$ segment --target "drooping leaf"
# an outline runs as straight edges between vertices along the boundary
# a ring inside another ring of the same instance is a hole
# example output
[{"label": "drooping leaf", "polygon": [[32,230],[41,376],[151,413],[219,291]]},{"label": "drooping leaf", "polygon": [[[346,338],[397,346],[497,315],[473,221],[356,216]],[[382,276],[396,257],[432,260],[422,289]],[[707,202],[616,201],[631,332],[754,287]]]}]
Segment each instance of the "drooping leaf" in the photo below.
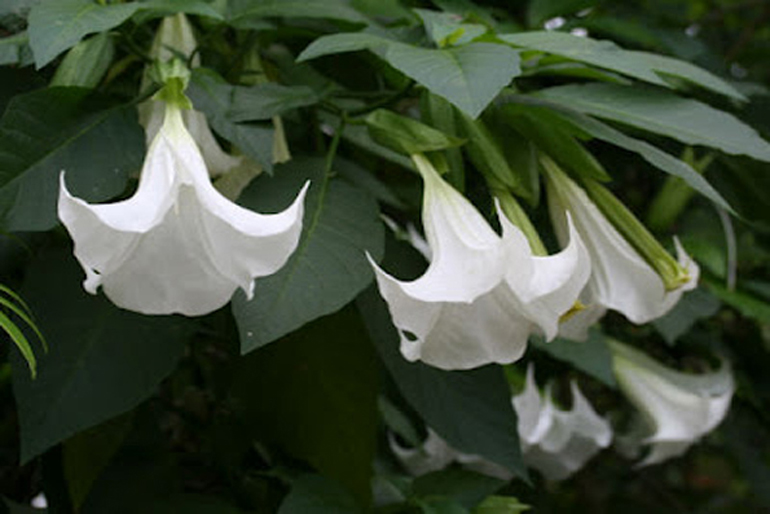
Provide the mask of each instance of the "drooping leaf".
[{"label": "drooping leaf", "polygon": [[516,416],[511,406],[511,399],[507,383],[499,367],[490,366],[468,371],[443,371],[418,362],[412,363],[405,361],[399,350],[399,336],[391,322],[386,304],[379,296],[375,287],[371,287],[358,298],[357,305],[380,355],[403,396],[434,430],[453,447],[464,453],[479,455],[506,468],[522,477],[526,477],[527,473],[521,459],[518,437]]},{"label": "drooping leaf", "polygon": [[103,201],[114,197],[125,189],[128,173],[140,169],[144,151],[144,134],[136,119],[135,109],[121,106],[103,109],[104,104],[86,88],[48,88],[17,96],[10,102],[0,123],[0,226],[7,230],[30,231],[50,229],[58,223],[56,208],[59,191],[59,176],[63,170],[68,187],[77,196],[91,202]]},{"label": "drooping leaf", "polygon": [[274,344],[258,350],[243,358],[233,386],[236,403],[248,425],[268,440],[278,444],[295,457],[308,461],[322,474],[343,486],[363,504],[369,502],[372,464],[376,447],[377,415],[377,372],[375,355],[355,310],[349,307],[340,312],[320,319]]},{"label": "drooping leaf", "polygon": [[614,84],[585,84],[553,87],[536,92],[536,96],[558,103],[587,114],[629,125],[648,131],[670,137],[689,145],[705,145],[735,155],[746,155],[759,160],[770,161],[770,144],[759,136],[756,131],[733,116],[695,100],[682,98],[666,92],[647,88],[619,86]]},{"label": "drooping leaf", "polygon": [[610,41],[597,40],[554,31],[537,31],[497,36],[502,40],[517,46],[558,55],[621,73],[660,86],[671,87],[660,75],[670,75],[683,79],[724,95],[740,100],[747,100],[744,96],[723,80],[701,68],[687,62],[664,56],[645,52],[624,50]]},{"label": "drooping leaf", "polygon": [[326,184],[323,176],[324,160],[298,157],[276,169],[275,177],[260,177],[241,195],[240,202],[247,207],[258,212],[273,212],[287,206],[307,179],[312,182],[306,201],[302,235],[298,247],[285,266],[276,274],[257,280],[253,299],[248,302],[242,294],[234,296],[233,309],[240,332],[242,353],[246,353],[275,340],[319,317],[336,311],[349,302],[374,279],[365,255],[367,251],[377,260],[382,255],[383,229],[376,202],[368,193],[340,179],[331,178]]},{"label": "drooping leaf", "polygon": [[545,342],[541,339],[533,338],[532,343],[536,348],[545,352],[557,359],[572,365],[612,388],[616,388],[617,384],[612,369],[612,357],[604,336],[599,330],[591,329],[587,341],[574,341],[558,338],[550,342]]},{"label": "drooping leaf", "polygon": [[[518,52],[505,45],[478,42],[450,48],[434,49],[419,47],[395,41],[379,36],[363,32],[323,36],[312,43],[298,56],[298,61],[313,59],[321,56],[366,49],[371,50],[395,68],[436,94],[444,98],[471,117],[475,119],[510,81],[521,72]],[[477,79],[484,76],[484,80]]]},{"label": "drooping leaf", "polygon": [[520,95],[512,95],[505,98],[513,104],[503,107],[516,109],[521,106],[531,109],[534,115],[539,116],[543,120],[555,116],[560,120],[569,122],[577,128],[592,136],[638,154],[652,165],[672,175],[682,178],[694,189],[730,212],[731,207],[703,176],[687,164],[650,144],[644,141],[633,138],[600,121],[575,111],[564,105],[541,101],[537,99]]},{"label": "drooping leaf", "polygon": [[[49,352],[39,359],[38,377],[34,380],[24,373],[14,373],[14,390],[19,412],[21,431],[21,460],[25,462],[57,443],[80,431],[133,408],[153,392],[160,381],[173,369],[193,326],[183,318],[142,316],[115,307],[102,296],[91,296],[82,289],[83,272],[68,250],[52,250],[39,256],[29,267],[22,292],[39,319],[39,325],[49,343]],[[18,369],[20,362],[17,358],[13,366]]]},{"label": "drooping leaf", "polygon": [[50,62],[61,53],[75,45],[85,36],[92,33],[107,31],[121,24],[129,18],[140,8],[141,4],[134,2],[115,4],[103,4],[90,0],[44,0],[32,7],[28,21],[29,42],[34,55],[37,68],[41,68]]},{"label": "drooping leaf", "polygon": [[362,511],[356,504],[351,495],[332,480],[318,475],[304,475],[293,482],[291,490],[279,508],[278,514],[358,514]]},{"label": "drooping leaf", "polygon": [[367,18],[351,7],[344,0],[261,0],[257,2],[250,0],[230,0],[229,5],[228,21],[235,26],[242,25],[250,20],[268,17],[291,17],[324,18],[333,19],[355,23],[368,23]]}]

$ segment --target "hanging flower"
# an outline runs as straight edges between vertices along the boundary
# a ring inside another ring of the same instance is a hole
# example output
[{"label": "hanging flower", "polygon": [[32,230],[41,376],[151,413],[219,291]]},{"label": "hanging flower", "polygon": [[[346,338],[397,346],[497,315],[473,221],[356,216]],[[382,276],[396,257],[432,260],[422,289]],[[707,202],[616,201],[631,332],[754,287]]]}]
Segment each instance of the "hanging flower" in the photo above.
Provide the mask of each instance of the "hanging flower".
[{"label": "hanging flower", "polygon": [[583,395],[574,381],[570,383],[572,398],[572,408],[567,411],[556,408],[553,402],[549,387],[543,396],[539,391],[534,379],[534,368],[530,365],[527,372],[525,389],[512,400],[518,419],[518,429],[524,463],[540,471],[548,480],[563,480],[581,468],[591,458],[603,448],[609,447],[612,437],[612,430],[608,422],[597,414]]},{"label": "hanging flower", "polygon": [[[678,240],[674,239],[679,263],[673,263],[679,273],[675,285],[668,288],[661,276],[619,232],[581,188],[555,166],[546,166],[549,207],[557,236],[561,242],[573,237],[568,222],[570,218],[590,254],[592,272],[586,288],[579,300],[588,307],[584,312],[576,312],[561,334],[581,339],[585,338],[586,328],[603,315],[605,309],[610,309],[623,313],[632,323],[643,324],[662,316],[675,306],[684,292],[695,288],[699,277],[699,267],[686,253]],[[658,253],[662,255],[666,251],[659,247]],[[665,254],[664,259],[674,260]]]},{"label": "hanging flower", "polygon": [[682,454],[694,443],[719,425],[728,412],[735,386],[729,365],[724,360],[718,371],[699,375],[679,372],[663,365],[634,348],[615,341],[609,342],[613,357],[613,367],[619,386],[641,413],[649,436],[641,440],[641,444],[651,444],[651,451],[640,464],[642,466],[659,463]]},{"label": "hanging flower", "polygon": [[251,298],[253,294],[254,278],[272,274],[282,267],[296,247],[301,232],[304,198],[308,184],[301,190],[293,204],[283,212],[269,215],[258,214],[233,204],[213,188],[199,148],[184,125],[181,107],[173,103],[166,104],[163,123],[149,146],[137,191],[131,199],[107,205],[91,205],[69,193],[62,173],[58,210],[59,216],[75,242],[74,254],[86,272],[85,289],[94,295],[100,285],[108,297],[118,306],[146,314],[180,313],[191,316],[208,313],[226,304],[238,286]]},{"label": "hanging flower", "polygon": [[557,334],[559,317],[571,308],[590,273],[588,256],[578,235],[574,230],[567,246],[561,253],[547,257],[533,256],[524,234],[501,214],[502,236],[497,235],[471,203],[442,179],[426,157],[418,154],[412,157],[424,180],[423,223],[432,258],[429,267],[423,276],[413,282],[402,282],[387,274],[370,258],[381,294],[388,304],[393,321],[401,336],[401,352],[408,361],[420,360],[442,369],[468,369],[490,363],[510,363],[521,357],[531,332],[541,331],[549,341]]}]

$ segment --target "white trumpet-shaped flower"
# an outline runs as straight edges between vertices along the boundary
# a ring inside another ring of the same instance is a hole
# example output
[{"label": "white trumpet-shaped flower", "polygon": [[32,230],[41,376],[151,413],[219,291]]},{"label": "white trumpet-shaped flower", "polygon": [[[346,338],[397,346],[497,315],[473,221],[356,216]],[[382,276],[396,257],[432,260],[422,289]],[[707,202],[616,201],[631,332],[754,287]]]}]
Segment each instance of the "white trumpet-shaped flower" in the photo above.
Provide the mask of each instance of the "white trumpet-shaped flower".
[{"label": "white trumpet-shaped flower", "polygon": [[563,242],[573,237],[567,220],[571,220],[589,252],[591,260],[591,277],[580,299],[588,308],[569,319],[562,330],[562,335],[584,340],[587,327],[601,317],[607,308],[620,312],[633,323],[642,324],[662,316],[675,306],[684,292],[696,287],[699,275],[699,267],[686,253],[676,237],[675,242],[679,266],[687,272],[686,280],[678,287],[668,291],[659,273],[643,258],[602,213],[595,203],[589,198],[584,190],[562,172],[552,170],[548,175],[549,192],[548,197],[550,212],[558,239]]},{"label": "white trumpet-shaped flower", "polygon": [[303,204],[307,183],[290,207],[277,214],[261,215],[238,206],[221,195],[212,186],[201,152],[185,126],[180,108],[170,102],[166,107],[163,123],[149,147],[136,193],[130,199],[111,204],[91,205],[69,193],[62,173],[58,210],[59,216],[74,240],[76,257],[86,272],[85,289],[94,294],[99,286],[117,306],[147,314],[179,313],[192,316],[208,313],[226,304],[239,286],[249,298],[253,295],[254,278],[272,274],[282,267],[296,247],[302,227]]},{"label": "white trumpet-shaped flower", "polygon": [[621,389],[642,414],[648,433],[653,433],[640,443],[651,445],[651,450],[640,466],[659,463],[682,454],[694,443],[719,425],[728,412],[735,386],[729,365],[724,360],[719,370],[705,374],[691,374],[679,372],[663,365],[637,350],[621,343],[610,341],[613,358],[613,369]]},{"label": "white trumpet-shaped flower", "polygon": [[551,397],[550,389],[547,388],[544,396],[540,394],[534,379],[534,368],[530,366],[527,372],[525,389],[518,395],[514,396],[512,401],[518,417],[518,429],[524,463],[540,471],[548,480],[563,480],[581,468],[591,458],[602,449],[608,447],[612,438],[612,430],[608,422],[598,415],[581,392],[575,382],[571,382],[572,406],[570,410],[566,411],[556,408]]},{"label": "white trumpet-shaped flower", "polygon": [[522,357],[530,333],[540,330],[549,341],[557,334],[559,317],[571,308],[587,280],[590,271],[589,257],[577,233],[571,229],[571,237],[565,249],[556,255],[545,257],[534,256],[523,233],[498,211],[503,233],[499,236],[468,200],[446,183],[423,155],[414,155],[413,159],[424,180],[423,223],[432,258],[425,274],[415,281],[402,282],[387,274],[370,259],[381,294],[388,304],[393,322],[400,332],[402,354],[409,361],[421,360],[442,369],[467,369],[490,363],[510,363]]}]

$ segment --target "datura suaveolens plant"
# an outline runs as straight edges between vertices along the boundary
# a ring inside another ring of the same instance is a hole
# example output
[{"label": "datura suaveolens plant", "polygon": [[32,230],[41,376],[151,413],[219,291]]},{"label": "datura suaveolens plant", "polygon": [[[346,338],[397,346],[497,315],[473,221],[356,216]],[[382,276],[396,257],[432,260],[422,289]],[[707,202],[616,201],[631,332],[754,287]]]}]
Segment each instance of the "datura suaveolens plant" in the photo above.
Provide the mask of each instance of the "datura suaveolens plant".
[{"label": "datura suaveolens plant", "polygon": [[602,449],[608,447],[612,439],[613,433],[609,423],[597,414],[574,381],[570,382],[572,397],[572,407],[567,411],[555,407],[549,387],[542,396],[537,386],[534,377],[534,368],[530,365],[527,372],[525,389],[512,400],[518,419],[518,429],[524,462],[537,470],[550,480],[563,480],[584,466],[584,464]]},{"label": "datura suaveolens plant", "polygon": [[417,153],[412,158],[424,181],[423,223],[432,258],[425,274],[415,281],[402,282],[387,274],[370,258],[381,294],[388,304],[393,323],[399,330],[402,355],[409,361],[419,360],[442,369],[468,369],[491,363],[510,363],[522,357],[530,333],[541,332],[549,341],[556,336],[560,317],[571,308],[587,281],[590,271],[589,257],[579,235],[570,225],[568,242],[564,250],[553,256],[534,256],[525,235],[498,210],[503,236],[498,235],[469,201],[442,179],[426,157]]},{"label": "datura suaveolens plant", "polygon": [[547,172],[548,200],[555,231],[560,241],[571,239],[573,224],[582,239],[591,257],[591,276],[580,300],[587,307],[565,321],[561,333],[568,338],[584,339],[587,327],[602,316],[607,309],[618,311],[633,323],[643,324],[662,316],[674,307],[684,292],[696,288],[699,275],[699,267],[685,252],[678,239],[674,239],[678,258],[676,262],[657,242],[650,243],[661,262],[665,262],[673,278],[663,277],[617,229],[582,189],[550,160],[544,160],[544,168]]},{"label": "datura suaveolens plant", "polygon": [[136,193],[129,199],[112,204],[92,205],[71,195],[65,185],[65,173],[61,174],[58,214],[74,241],[74,254],[86,272],[85,289],[94,295],[101,286],[110,301],[123,308],[147,314],[164,314],[179,313],[191,316],[206,314],[225,305],[239,286],[250,299],[253,295],[254,279],[274,273],[283,266],[297,245],[302,228],[303,202],[309,184],[305,184],[290,207],[278,214],[262,215],[236,205],[220,194],[212,185],[201,152],[185,126],[180,106],[173,102],[165,104],[165,115],[161,126],[149,146]]},{"label": "datura suaveolens plant", "polygon": [[662,365],[638,350],[616,341],[610,341],[614,372],[621,390],[641,413],[645,424],[644,430],[649,435],[638,442],[652,446],[649,453],[640,463],[641,466],[656,464],[683,454],[690,446],[719,425],[728,412],[735,386],[731,370],[727,362],[723,361],[718,371],[702,374],[683,373]]}]

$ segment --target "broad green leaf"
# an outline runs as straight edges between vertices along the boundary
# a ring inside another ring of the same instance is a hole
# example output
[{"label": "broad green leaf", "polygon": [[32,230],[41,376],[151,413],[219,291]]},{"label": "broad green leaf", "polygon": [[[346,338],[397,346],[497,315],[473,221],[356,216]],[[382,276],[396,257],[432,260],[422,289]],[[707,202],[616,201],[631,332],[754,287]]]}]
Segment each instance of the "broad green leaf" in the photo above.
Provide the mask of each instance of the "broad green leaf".
[{"label": "broad green leaf", "polygon": [[753,319],[762,324],[770,324],[770,303],[767,302],[748,292],[739,289],[731,290],[716,280],[706,278],[705,283],[707,284],[709,291],[722,301],[734,308],[744,316]]},{"label": "broad green leaf", "polygon": [[106,33],[102,33],[80,42],[69,51],[57,69],[51,81],[50,86],[73,86],[94,88],[99,84],[112,63],[115,51],[112,36]]},{"label": "broad green leaf", "polygon": [[726,82],[705,70],[687,62],[664,56],[645,52],[624,50],[610,41],[597,40],[554,31],[536,31],[498,36],[502,40],[517,46],[563,56],[575,60],[618,72],[659,86],[670,87],[661,75],[671,75],[691,82],[713,91],[745,102],[745,97]]},{"label": "broad green leaf", "polygon": [[[418,362],[412,363],[405,361],[399,350],[399,336],[390,319],[386,304],[379,296],[376,287],[371,287],[358,298],[357,305],[381,357],[403,396],[433,429],[453,447],[465,453],[479,455],[508,469],[521,477],[527,477],[526,469],[521,460],[515,411],[511,408],[511,399],[508,386],[500,367],[493,366],[467,371],[443,371]],[[385,269],[393,270],[386,262]]]},{"label": "broad green leaf", "polygon": [[37,68],[41,68],[50,62],[61,53],[75,45],[85,36],[92,33],[107,31],[121,24],[129,18],[142,6],[138,3],[103,4],[90,0],[44,0],[32,7],[28,21],[28,30],[30,45],[34,55]]},{"label": "broad green leaf", "polygon": [[361,504],[368,503],[371,494],[370,483],[377,438],[377,360],[355,309],[349,307],[340,312],[320,319],[274,344],[258,350],[243,358],[233,384],[233,396],[245,423],[266,440],[278,444],[294,457],[306,460],[325,476],[337,482],[354,495]]},{"label": "broad green leaf", "polygon": [[418,497],[441,497],[452,500],[469,509],[474,507],[487,497],[499,490],[506,482],[502,480],[459,468],[454,467],[426,474],[416,478],[413,484],[412,493]]},{"label": "broad green leaf", "polygon": [[451,135],[442,132],[411,118],[397,114],[391,111],[383,109],[377,109],[367,116],[365,120],[369,133],[374,141],[392,150],[406,155],[410,155],[446,149],[462,145],[464,141]]},{"label": "broad green leaf", "polygon": [[239,328],[242,352],[246,353],[275,340],[319,317],[335,312],[349,302],[374,279],[365,255],[367,251],[377,260],[382,254],[383,230],[376,201],[369,194],[339,178],[331,178],[325,185],[323,176],[324,160],[300,157],[276,168],[275,177],[264,176],[257,179],[245,190],[239,200],[243,205],[258,212],[274,212],[287,206],[308,179],[312,183],[305,202],[305,214],[301,239],[297,248],[285,266],[274,275],[257,280],[253,299],[248,302],[242,294],[236,294],[233,301],[233,311]]},{"label": "broad green leaf", "polygon": [[73,194],[90,202],[105,201],[125,191],[128,173],[140,169],[144,150],[144,134],[136,119],[135,108],[121,106],[103,109],[105,103],[87,89],[79,88],[49,88],[17,96],[10,102],[0,123],[0,226],[6,230],[25,231],[49,230],[58,223],[56,208],[59,192],[59,177],[63,170],[68,187]]},{"label": "broad green leaf", "polygon": [[349,33],[324,36],[311,43],[298,57],[298,62],[327,55],[366,49],[371,50],[395,68],[436,94],[444,98],[470,116],[476,118],[507,84],[520,73],[518,52],[505,45],[486,43],[472,43],[457,47],[438,49],[423,48],[398,42],[368,33]]},{"label": "broad green leaf", "polygon": [[351,7],[343,0],[261,0],[257,2],[250,0],[230,0],[228,18],[231,24],[237,26],[251,19],[269,17],[285,17],[324,18],[333,19],[355,23],[368,23],[368,19],[356,10]]},{"label": "broad green leaf", "polygon": [[720,307],[720,301],[713,295],[703,288],[698,288],[683,295],[681,299],[673,309],[664,316],[653,321],[655,327],[669,345],[673,345],[677,339],[686,333],[698,320],[711,317],[717,313]]},{"label": "broad green leaf", "polygon": [[212,71],[208,70],[196,69],[193,74],[186,93],[193,103],[195,108],[205,114],[210,125],[218,134],[229,141],[247,156],[261,165],[266,172],[272,173],[273,167],[273,149],[274,129],[272,123],[236,123],[229,118],[229,114],[232,104],[231,93],[234,87],[226,83],[222,78]]},{"label": "broad green leaf", "polygon": [[274,83],[264,83],[249,87],[233,86],[219,86],[224,90],[218,94],[228,95],[231,101],[227,116],[233,122],[268,120],[289,110],[314,104],[320,99],[319,94],[311,88],[304,86],[285,86]]},{"label": "broad green leaf", "polygon": [[304,475],[293,482],[291,489],[278,510],[278,514],[359,514],[363,511],[356,504],[352,496],[335,482],[322,476],[316,475]]},{"label": "broad green leaf", "polygon": [[756,131],[733,116],[695,100],[682,98],[661,90],[637,87],[629,87],[610,84],[583,84],[562,86],[541,90],[535,96],[559,103],[575,110],[673,138],[686,144],[709,146],[734,155],[742,154],[764,161],[770,161],[770,144],[761,138]]},{"label": "broad green leaf", "polygon": [[694,189],[728,211],[732,210],[721,194],[714,189],[704,177],[686,163],[662,151],[656,147],[644,141],[633,138],[600,121],[575,111],[563,105],[544,102],[533,98],[520,95],[506,96],[506,101],[514,102],[505,106],[504,109],[525,107],[544,120],[555,116],[558,120],[570,122],[578,129],[592,136],[638,154],[649,163],[663,171],[683,179]]},{"label": "broad green leaf", "polygon": [[545,342],[540,338],[533,338],[532,343],[536,348],[545,352],[557,359],[572,365],[612,388],[616,388],[617,384],[612,369],[612,357],[604,336],[598,329],[591,329],[587,341],[574,341],[558,338],[550,342]]},{"label": "broad green leaf", "polygon": [[[22,292],[39,319],[38,323],[49,343],[49,352],[39,359],[38,377],[34,381],[25,373],[14,373],[14,390],[19,412],[21,435],[21,459],[24,463],[59,442],[78,432],[135,407],[155,390],[158,383],[172,370],[183,350],[192,325],[183,318],[142,316],[115,307],[101,295],[91,296],[82,289],[83,272],[68,250],[51,250],[38,257],[29,267]],[[16,359],[13,367],[18,369],[20,362]]]}]

